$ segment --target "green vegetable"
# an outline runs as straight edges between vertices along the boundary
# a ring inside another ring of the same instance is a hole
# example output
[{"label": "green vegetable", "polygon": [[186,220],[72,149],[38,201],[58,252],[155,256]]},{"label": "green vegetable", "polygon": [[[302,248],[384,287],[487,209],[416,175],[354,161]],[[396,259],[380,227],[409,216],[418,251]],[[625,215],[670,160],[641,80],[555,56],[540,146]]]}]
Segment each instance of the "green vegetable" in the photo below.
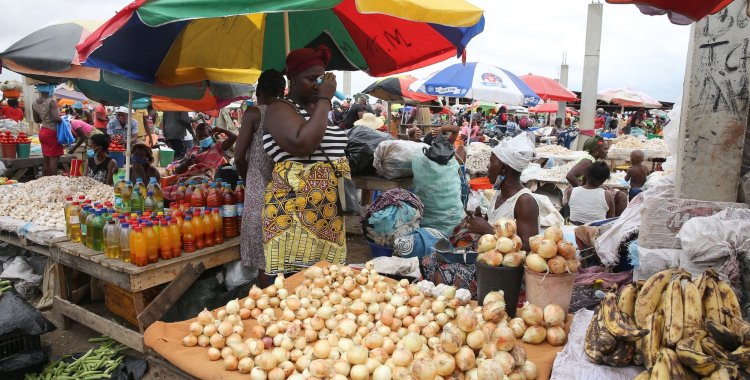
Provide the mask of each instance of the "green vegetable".
[{"label": "green vegetable", "polygon": [[99,347],[91,349],[75,360],[66,363],[62,361],[70,356],[61,358],[47,365],[41,373],[37,374],[26,374],[23,380],[45,380],[49,379],[60,380],[93,380],[106,379],[110,377],[112,372],[119,367],[123,360],[123,358],[120,353],[129,348],[105,336],[88,339],[92,343],[102,343]]}]

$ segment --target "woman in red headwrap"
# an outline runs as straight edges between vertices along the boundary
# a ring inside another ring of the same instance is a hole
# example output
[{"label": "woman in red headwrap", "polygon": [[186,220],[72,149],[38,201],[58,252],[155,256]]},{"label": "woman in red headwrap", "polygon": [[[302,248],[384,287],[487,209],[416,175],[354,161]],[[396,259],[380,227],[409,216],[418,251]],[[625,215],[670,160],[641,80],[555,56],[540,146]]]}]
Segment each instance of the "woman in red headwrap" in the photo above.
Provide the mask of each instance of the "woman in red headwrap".
[{"label": "woman in red headwrap", "polygon": [[345,178],[350,178],[350,170],[344,151],[347,144],[346,133],[337,126],[329,125],[328,114],[337,85],[335,75],[324,71],[332,55],[326,46],[294,50],[286,58],[286,72],[289,82],[288,98],[274,101],[268,106],[263,141],[264,149],[275,163],[271,182],[266,189],[263,216],[265,272],[260,281],[266,282],[278,273],[297,271],[302,267],[323,260],[337,264],[344,264],[346,255],[344,217],[340,208],[338,187]]}]

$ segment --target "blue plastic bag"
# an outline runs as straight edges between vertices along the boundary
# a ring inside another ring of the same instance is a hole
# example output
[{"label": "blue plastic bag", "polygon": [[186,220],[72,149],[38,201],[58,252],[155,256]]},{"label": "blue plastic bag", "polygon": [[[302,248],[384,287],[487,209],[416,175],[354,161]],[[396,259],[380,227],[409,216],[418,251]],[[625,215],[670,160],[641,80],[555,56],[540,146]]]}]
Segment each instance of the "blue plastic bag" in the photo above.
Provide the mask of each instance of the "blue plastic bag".
[{"label": "blue plastic bag", "polygon": [[59,144],[64,146],[69,145],[75,142],[77,140],[73,136],[71,130],[71,125],[69,120],[67,117],[63,117],[61,122],[57,126],[57,139]]},{"label": "blue plastic bag", "polygon": [[413,155],[412,163],[414,192],[424,204],[424,212],[421,227],[430,227],[436,229],[446,236],[450,235],[455,226],[459,224],[464,216],[461,194],[461,181],[459,171],[459,166],[454,157],[445,165],[441,165],[432,161],[419,151]]}]

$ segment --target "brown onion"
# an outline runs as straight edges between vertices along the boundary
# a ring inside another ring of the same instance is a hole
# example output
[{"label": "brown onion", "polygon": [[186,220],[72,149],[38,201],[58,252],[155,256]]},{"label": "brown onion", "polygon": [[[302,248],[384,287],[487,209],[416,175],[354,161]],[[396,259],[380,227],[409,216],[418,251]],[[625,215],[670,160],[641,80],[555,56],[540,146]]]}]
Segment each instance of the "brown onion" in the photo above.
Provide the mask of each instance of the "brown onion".
[{"label": "brown onion", "polygon": [[566,334],[562,327],[558,326],[549,327],[546,331],[546,340],[550,345],[555,346],[560,346],[565,344],[566,338]]},{"label": "brown onion", "polygon": [[561,256],[554,256],[553,258],[549,259],[547,263],[549,268],[550,272],[554,274],[561,274],[567,272],[567,263],[565,259]]},{"label": "brown onion", "polygon": [[524,342],[532,344],[540,344],[545,340],[546,336],[546,330],[543,326],[533,325],[527,328],[522,338]]},{"label": "brown onion", "polygon": [[537,253],[542,257],[546,259],[549,259],[557,255],[557,247],[556,242],[548,239],[545,239],[540,242]]},{"label": "brown onion", "polygon": [[456,362],[456,366],[462,371],[467,371],[475,366],[476,357],[473,350],[466,346],[462,346],[459,350],[454,356]]},{"label": "brown onion", "polygon": [[417,380],[434,380],[437,376],[437,367],[433,360],[425,358],[416,359],[412,367],[412,376]]}]

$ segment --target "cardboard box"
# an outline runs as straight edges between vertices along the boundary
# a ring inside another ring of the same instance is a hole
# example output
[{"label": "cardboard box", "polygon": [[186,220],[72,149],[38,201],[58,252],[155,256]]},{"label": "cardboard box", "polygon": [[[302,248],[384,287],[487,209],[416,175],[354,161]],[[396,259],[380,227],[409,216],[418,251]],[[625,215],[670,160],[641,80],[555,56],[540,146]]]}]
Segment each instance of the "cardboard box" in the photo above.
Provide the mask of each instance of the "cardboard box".
[{"label": "cardboard box", "polygon": [[676,235],[685,222],[695,217],[704,217],[713,215],[725,209],[738,208],[748,208],[747,204],[724,202],[714,202],[674,198],[655,198],[646,200],[643,206],[638,243],[640,247],[651,249],[681,249],[681,244]]}]

